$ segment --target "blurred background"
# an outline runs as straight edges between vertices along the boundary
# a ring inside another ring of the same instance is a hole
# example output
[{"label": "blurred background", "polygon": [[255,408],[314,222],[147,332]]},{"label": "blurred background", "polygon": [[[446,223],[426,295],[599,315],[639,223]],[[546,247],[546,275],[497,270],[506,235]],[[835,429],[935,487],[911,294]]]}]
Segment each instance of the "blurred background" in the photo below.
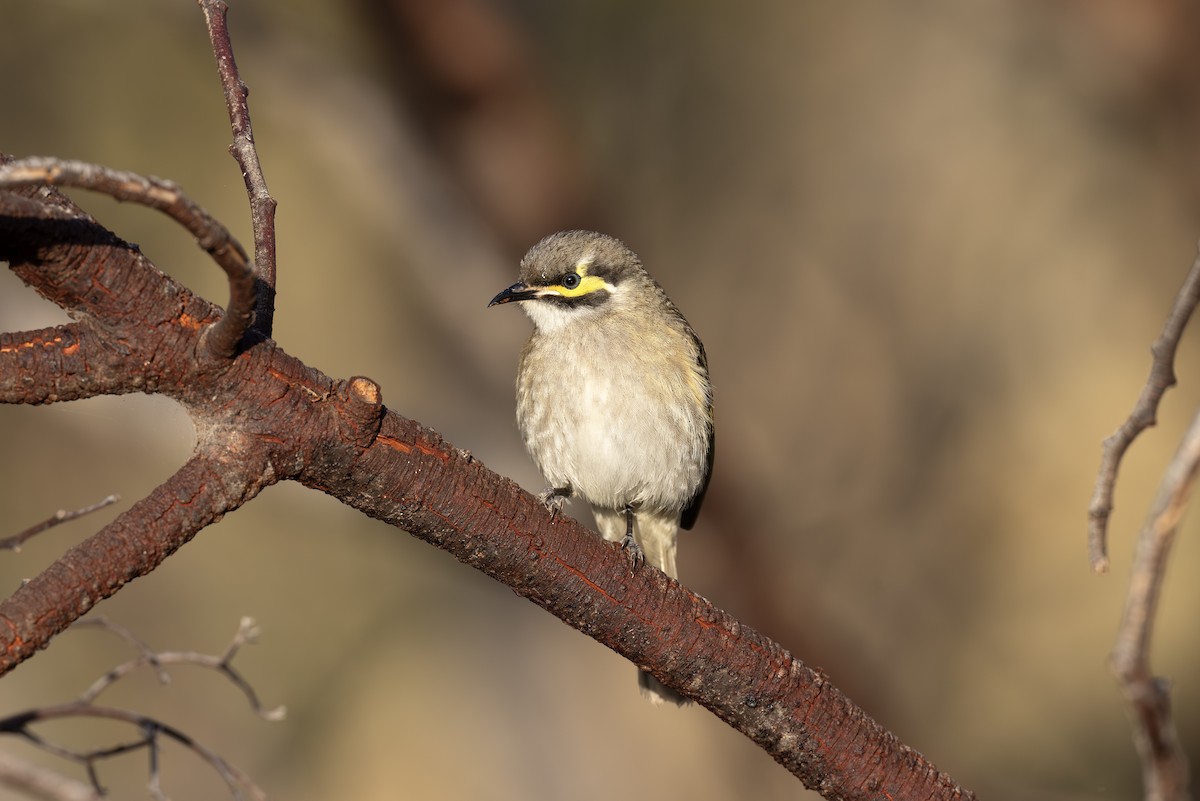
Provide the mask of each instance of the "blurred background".
[{"label": "blurred background", "polygon": [[[1106,662],[1122,605],[1134,536],[1180,433],[1200,401],[1195,331],[1179,351],[1180,384],[1124,464],[1113,518],[1111,575],[1092,576],[1085,555],[1085,518],[1101,442],[1127,414],[1149,370],[1149,347],[1193,258],[1200,225],[1198,13],[1184,0],[749,2],[658,2],[234,0],[229,19],[269,187],[280,203],[277,339],[287,351],[333,376],[371,375],[387,402],[536,492],[542,485],[518,441],[511,384],[529,324],[516,308],[486,308],[530,243],[561,227],[591,227],[618,235],[635,248],[705,340],[716,390],[720,451],[704,514],[681,544],[683,582],[816,666],[890,730],[983,798],[1126,799],[1141,793],[1128,722]],[[445,554],[309,490],[276,485],[95,610],[131,628],[156,648],[220,652],[246,614],[265,632],[235,663],[287,721],[263,723],[217,675],[180,668],[167,688],[143,675],[103,697],[169,721],[220,752],[278,799],[816,798],[751,744],[701,708],[653,709],[637,697],[633,666]],[[84,159],[173,179],[250,242],[246,203],[200,11],[183,0],[9,2],[3,8],[0,151]],[[0,556],[0,581],[11,589],[163,481],[190,453],[190,421],[164,398],[130,396],[35,408],[0,407],[4,533],[118,492],[123,502]],[[1200,751],[1200,548],[1193,514],[1174,553],[1154,643],[1153,668],[1172,681],[1181,740]],[[0,683],[2,712],[72,698],[130,650],[100,631],[68,631]],[[197,293],[224,304],[223,276],[179,229],[150,212],[77,193],[87,209]],[[0,270],[0,329],[14,331],[65,321],[64,314]],[[189,752],[166,745],[163,784],[175,800],[222,797],[220,781]],[[133,754],[101,768],[115,797],[144,797],[145,758]],[[133,736],[113,727],[73,724],[44,733],[96,747]]]}]

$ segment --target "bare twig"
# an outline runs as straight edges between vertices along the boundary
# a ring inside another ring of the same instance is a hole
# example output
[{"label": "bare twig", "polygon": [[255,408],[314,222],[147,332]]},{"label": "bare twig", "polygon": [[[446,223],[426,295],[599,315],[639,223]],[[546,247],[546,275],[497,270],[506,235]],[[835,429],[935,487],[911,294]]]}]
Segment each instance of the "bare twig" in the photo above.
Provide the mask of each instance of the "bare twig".
[{"label": "bare twig", "polygon": [[83,162],[42,157],[35,157],[10,162],[0,166],[0,187],[35,185],[71,186],[100,192],[120,201],[131,201],[163,212],[181,225],[196,237],[199,244],[227,274],[230,287],[230,299],[224,315],[208,329],[205,344],[210,353],[219,358],[233,357],[252,318],[255,304],[255,285],[252,266],[242,246],[223,225],[188,197],[174,182]]},{"label": "bare twig", "polygon": [[1104,441],[1100,466],[1089,508],[1088,550],[1093,571],[1100,573],[1106,572],[1109,564],[1107,553],[1107,523],[1113,507],[1113,494],[1120,462],[1131,443],[1142,431],[1156,423],[1158,406],[1165,391],[1176,383],[1174,358],[1181,335],[1200,298],[1200,254],[1192,266],[1158,337],[1151,348],[1153,358],[1151,372],[1131,413],[1118,429]]},{"label": "bare twig", "polygon": [[276,284],[276,237],[274,224],[276,201],[270,196],[257,152],[248,107],[248,88],[239,75],[227,26],[227,4],[222,0],[197,0],[203,12],[222,85],[233,134],[233,141],[229,149],[242,171],[250,204],[255,246],[254,270],[257,286],[257,300],[253,327],[267,338],[272,333]]},{"label": "bare twig", "polygon": [[88,514],[115,503],[119,500],[119,496],[114,494],[109,496],[94,504],[73,511],[59,510],[49,518],[12,536],[0,539],[0,549],[18,551],[25,542],[37,535],[61,524]]},{"label": "bare twig", "polygon": [[1182,801],[1189,798],[1187,760],[1176,738],[1166,682],[1153,676],[1149,663],[1152,630],[1170,551],[1200,465],[1200,416],[1198,412],[1162,480],[1158,494],[1138,538],[1125,610],[1111,658],[1111,667],[1130,706],[1134,725],[1134,738],[1142,763],[1145,798],[1149,801]]},{"label": "bare twig", "polygon": [[128,674],[144,666],[151,666],[158,670],[160,683],[168,683],[170,679],[164,668],[169,665],[188,664],[208,668],[223,675],[242,692],[256,714],[266,720],[277,721],[286,718],[286,708],[282,706],[270,709],[264,707],[250,683],[232,667],[232,661],[242,646],[256,641],[259,631],[253,619],[246,617],[241,620],[238,631],[224,652],[219,655],[211,655],[188,651],[178,652],[155,652],[126,629],[103,618],[97,618],[81,621],[79,625],[90,623],[114,632],[131,642],[142,652],[139,657],[117,666],[95,681],[78,699],[82,703],[91,703],[110,686]]},{"label": "bare twig", "polygon": [[[189,652],[154,652],[127,629],[102,618],[82,621],[115,633],[134,644],[142,654],[137,658],[114,668],[95,682],[76,700],[68,703],[34,709],[0,718],[0,733],[15,734],[46,752],[81,765],[85,768],[95,795],[103,794],[96,766],[103,759],[145,748],[149,761],[148,788],[155,799],[166,799],[161,787],[159,751],[162,736],[180,743],[209,763],[225,782],[235,798],[265,799],[265,794],[246,776],[213,751],[179,730],[154,718],[124,709],[96,706],[94,700],[108,687],[140,666],[153,665],[165,677],[164,666],[171,664],[192,664],[218,671],[241,690],[259,716],[268,720],[280,720],[284,715],[284,707],[265,711],[250,685],[232,666],[231,662],[242,645],[253,642],[259,631],[251,618],[243,618],[229,646],[219,656]],[[42,737],[30,727],[46,720],[79,717],[101,718],[127,723],[137,727],[139,736],[131,741],[88,751],[80,751],[60,745]]]},{"label": "bare twig", "polygon": [[[96,791],[103,794],[103,787],[96,781],[95,764],[100,760],[144,748],[152,755],[150,787],[158,781],[156,770],[156,753],[161,735],[180,743],[209,763],[227,785],[235,799],[266,799],[266,794],[245,774],[230,764],[213,750],[198,742],[182,731],[151,717],[123,709],[97,706],[78,701],[41,708],[0,719],[0,733],[16,734],[43,750],[88,767],[89,777]],[[42,738],[28,727],[33,724],[50,720],[81,717],[103,719],[127,723],[139,728],[139,737],[132,741],[107,748],[83,752],[65,748]]]}]

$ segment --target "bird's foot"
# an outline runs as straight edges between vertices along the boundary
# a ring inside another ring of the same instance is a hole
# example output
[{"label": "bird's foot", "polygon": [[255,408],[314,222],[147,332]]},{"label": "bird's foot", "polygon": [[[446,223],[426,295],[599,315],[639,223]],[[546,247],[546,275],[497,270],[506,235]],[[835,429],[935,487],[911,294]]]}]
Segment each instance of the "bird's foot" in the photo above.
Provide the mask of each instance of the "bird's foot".
[{"label": "bird's foot", "polygon": [[644,563],[645,559],[644,553],[634,537],[634,505],[627,505],[624,510],[626,521],[626,532],[621,544],[622,550],[628,554],[632,568],[636,569]]},{"label": "bird's foot", "polygon": [[645,556],[643,551],[630,532],[621,541],[621,550],[626,553],[631,563],[631,569],[636,569],[642,566],[645,561]]},{"label": "bird's foot", "polygon": [[550,487],[539,493],[538,497],[542,504],[554,514],[561,512],[562,508],[565,504],[573,495],[573,488],[569,485],[562,487]]}]

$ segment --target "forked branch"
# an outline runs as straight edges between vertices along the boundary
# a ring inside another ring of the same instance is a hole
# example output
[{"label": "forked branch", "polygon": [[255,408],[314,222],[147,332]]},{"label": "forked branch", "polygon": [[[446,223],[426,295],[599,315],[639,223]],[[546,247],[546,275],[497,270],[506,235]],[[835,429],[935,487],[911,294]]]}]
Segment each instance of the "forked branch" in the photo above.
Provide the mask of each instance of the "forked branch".
[{"label": "forked branch", "polygon": [[[102,619],[83,621],[113,632],[136,645],[142,653],[137,658],[116,667],[98,679],[76,701],[36,708],[0,717],[0,734],[16,735],[43,751],[82,766],[86,772],[93,797],[104,796],[98,770],[101,762],[116,755],[144,750],[149,756],[148,786],[154,799],[165,799],[159,765],[159,752],[164,738],[177,742],[206,761],[224,781],[235,799],[265,799],[266,795],[252,780],[214,751],[177,728],[148,715],[121,708],[98,706],[95,702],[97,695],[139,667],[154,666],[162,682],[166,679],[165,666],[187,664],[216,671],[227,678],[247,696],[257,714],[267,720],[280,720],[284,709],[267,711],[262,708],[251,686],[232,666],[232,660],[242,645],[253,642],[258,632],[252,620],[244,617],[232,641],[223,654],[209,655],[193,652],[153,652],[124,628]],[[44,737],[34,729],[38,723],[67,718],[98,718],[129,724],[138,732],[133,740],[85,751],[59,744]],[[72,782],[54,783],[56,792],[64,790],[75,796],[80,796],[80,788]],[[8,778],[0,762],[0,784]]]},{"label": "forked branch", "polygon": [[1137,541],[1126,604],[1110,663],[1130,709],[1135,743],[1142,765],[1143,782],[1147,801],[1188,801],[1190,797],[1188,760],[1176,736],[1167,681],[1153,675],[1149,659],[1153,629],[1170,553],[1200,466],[1200,416],[1198,412],[1164,475],[1159,491]]},{"label": "forked branch", "polygon": [[[1186,801],[1190,798],[1188,761],[1177,739],[1167,683],[1153,675],[1150,665],[1151,639],[1170,552],[1200,465],[1200,414],[1196,416],[1165,473],[1156,498],[1137,539],[1124,612],[1109,663],[1130,709],[1135,743],[1141,762],[1146,801]],[[1108,570],[1107,529],[1119,464],[1134,438],[1156,422],[1158,407],[1166,390],[1176,383],[1174,359],[1185,326],[1200,299],[1200,255],[1192,265],[1152,350],[1152,370],[1129,417],[1104,443],[1101,462],[1089,510],[1089,555],[1095,572]]]}]

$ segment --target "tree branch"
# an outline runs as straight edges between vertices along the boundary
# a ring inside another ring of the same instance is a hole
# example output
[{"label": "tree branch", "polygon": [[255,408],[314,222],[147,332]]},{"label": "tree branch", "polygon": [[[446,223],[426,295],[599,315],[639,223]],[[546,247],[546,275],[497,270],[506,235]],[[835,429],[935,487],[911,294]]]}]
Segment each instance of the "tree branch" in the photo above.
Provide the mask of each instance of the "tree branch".
[{"label": "tree branch", "polygon": [[[205,525],[238,506],[271,481],[295,479],[451,552],[649,671],[747,735],[803,781],[834,799],[945,799],[972,797],[871,719],[829,683],[782,648],[653,569],[630,570],[624,554],[565,517],[553,516],[533,497],[417,423],[383,408],[379,387],[365,377],[336,382],[283,352],[270,340],[256,342],[233,361],[215,366],[187,358],[198,349],[203,327],[178,325],[182,307],[195,319],[205,319],[204,303],[132,252],[116,247],[124,277],[110,276],[114,258],[85,259],[72,247],[49,247],[58,227],[70,242],[85,215],[49,201],[34,225],[26,202],[0,192],[0,257],[43,294],[77,299],[88,312],[117,304],[113,299],[95,300],[88,286],[137,286],[140,298],[154,301],[131,309],[159,326],[130,321],[112,333],[136,354],[155,348],[143,385],[179,400],[197,422],[198,452],[176,476],[93,537],[70,551],[0,606],[0,671],[10,670],[94,604],[154,567]],[[169,349],[161,349],[156,328],[170,330]],[[34,385],[45,377],[27,375]]]},{"label": "tree branch", "polygon": [[1171,548],[1200,466],[1200,416],[1199,412],[1193,420],[1163,478],[1156,498],[1138,538],[1126,604],[1110,663],[1131,711],[1135,742],[1142,764],[1143,781],[1146,801],[1184,801],[1190,797],[1187,759],[1176,737],[1167,682],[1154,676],[1149,661],[1153,627]]},{"label": "tree branch", "polygon": [[78,187],[100,192],[120,201],[131,201],[163,212],[195,236],[199,244],[225,272],[229,280],[230,296],[225,314],[210,327],[204,343],[207,351],[218,358],[229,358],[235,355],[252,317],[255,303],[255,288],[253,271],[243,248],[224,226],[186,196],[174,182],[82,162],[44,158],[29,158],[0,165],[0,188],[45,185]]},{"label": "tree branch", "polygon": [[274,224],[276,201],[270,196],[257,152],[248,107],[248,88],[239,75],[227,26],[227,5],[221,0],[197,0],[203,12],[218,70],[233,134],[230,151],[241,169],[250,203],[252,227],[255,241],[254,272],[257,298],[253,326],[264,338],[272,335],[276,288],[276,236]]},{"label": "tree branch", "polygon": [[5,672],[46,645],[51,637],[71,624],[99,601],[111,596],[132,579],[147,574],[202,529],[256,494],[267,480],[247,478],[248,466],[234,462],[235,447],[220,456],[194,455],[175,475],[100,531],[74,547],[0,603],[0,672]]},{"label": "tree branch", "polygon": [[1200,298],[1200,254],[1194,261],[1158,337],[1151,347],[1152,361],[1150,374],[1129,416],[1114,433],[1105,439],[1098,473],[1089,507],[1088,549],[1092,569],[1098,573],[1106,572],[1109,564],[1107,552],[1107,530],[1109,517],[1113,508],[1113,496],[1120,463],[1129,446],[1143,430],[1156,424],[1158,406],[1167,389],[1177,383],[1174,368],[1175,354],[1184,329]]},{"label": "tree branch", "polygon": [[404,529],[496,579],[702,705],[761,746],[788,770],[832,799],[941,799],[974,797],[876,723],[835,688],[823,674],[808,667],[781,647],[657,570],[644,567],[632,572],[619,544],[606,543],[569,518],[552,514],[535,498],[416,423],[389,412],[376,442],[350,464],[314,464],[299,480],[375,517]]},{"label": "tree branch", "polygon": [[[32,331],[0,334],[0,403],[17,404],[36,404],[87,398],[119,391],[129,380],[128,348],[115,348],[98,336],[89,320]],[[32,374],[46,376],[49,380],[32,383],[27,378]]]}]

